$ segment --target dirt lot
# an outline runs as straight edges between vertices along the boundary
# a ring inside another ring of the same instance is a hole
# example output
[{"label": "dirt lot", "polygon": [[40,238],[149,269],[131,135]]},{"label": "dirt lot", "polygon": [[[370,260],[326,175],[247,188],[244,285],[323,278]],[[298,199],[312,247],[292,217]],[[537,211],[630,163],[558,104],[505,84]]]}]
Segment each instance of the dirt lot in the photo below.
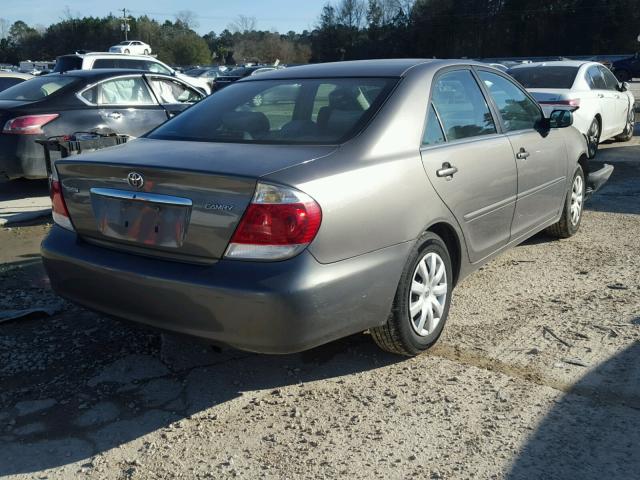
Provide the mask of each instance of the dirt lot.
[{"label": "dirt lot", "polygon": [[51,316],[37,316],[0,324],[0,475],[18,478],[236,478],[615,479],[639,478],[640,466],[640,142],[637,136],[631,143],[606,145],[597,160],[613,163],[616,169],[610,183],[590,201],[579,235],[563,242],[539,235],[484,267],[457,287],[449,322],[438,347],[415,359],[398,358],[378,351],[365,333],[302,354],[276,357],[217,350],[197,341],[106,318],[60,300],[51,293],[37,255],[37,244],[49,226],[41,224],[0,230],[0,310],[46,306],[61,311]]}]

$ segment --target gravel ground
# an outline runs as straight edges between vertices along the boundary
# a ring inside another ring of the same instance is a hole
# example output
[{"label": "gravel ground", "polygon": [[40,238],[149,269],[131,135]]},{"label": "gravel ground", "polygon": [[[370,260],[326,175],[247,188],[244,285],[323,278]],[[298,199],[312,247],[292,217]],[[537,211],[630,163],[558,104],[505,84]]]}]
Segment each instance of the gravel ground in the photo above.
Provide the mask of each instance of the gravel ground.
[{"label": "gravel ground", "polygon": [[636,479],[640,470],[640,144],[637,136],[631,143],[605,145],[597,158],[617,167],[609,183],[590,201],[579,235],[561,242],[540,234],[485,266],[457,287],[446,331],[438,345],[425,355],[408,360],[380,352],[364,333],[298,355],[264,356],[214,348],[200,342],[100,316],[58,299],[50,290],[37,255],[37,243],[49,226],[41,224],[0,230],[0,310],[45,307],[62,310],[52,316],[32,316],[0,325],[0,475],[12,478],[95,478],[116,479],[195,478],[246,478],[603,479]]}]

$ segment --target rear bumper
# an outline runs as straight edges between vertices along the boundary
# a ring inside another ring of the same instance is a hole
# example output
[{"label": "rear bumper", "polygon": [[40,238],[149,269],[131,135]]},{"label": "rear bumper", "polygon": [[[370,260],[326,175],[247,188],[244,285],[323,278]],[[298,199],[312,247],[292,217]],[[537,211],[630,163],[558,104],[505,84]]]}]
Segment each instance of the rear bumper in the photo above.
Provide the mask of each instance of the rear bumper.
[{"label": "rear bumper", "polygon": [[385,322],[389,313],[399,278],[411,245],[406,243],[331,264],[321,264],[307,251],[288,261],[266,263],[219,260],[216,264],[204,266],[172,262],[133,255],[91,245],[78,238],[76,234],[54,226],[42,244],[43,261],[54,290],[62,296],[100,312],[170,330],[206,338],[246,350],[264,353],[289,353],[304,350]]},{"label": "rear bumper", "polygon": [[41,136],[33,135],[24,135],[0,134],[0,177],[17,178],[46,178],[47,174],[43,147],[35,142]]}]

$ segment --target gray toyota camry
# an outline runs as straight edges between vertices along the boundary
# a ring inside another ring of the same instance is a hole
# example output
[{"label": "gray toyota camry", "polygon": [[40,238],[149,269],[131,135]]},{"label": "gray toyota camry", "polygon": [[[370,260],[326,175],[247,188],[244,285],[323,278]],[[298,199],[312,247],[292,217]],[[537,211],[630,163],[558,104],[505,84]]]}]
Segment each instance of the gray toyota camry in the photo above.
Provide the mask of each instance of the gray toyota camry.
[{"label": "gray toyota camry", "polygon": [[491,67],[464,61],[397,59],[312,65],[279,70],[236,82],[129,144],[55,162],[51,180],[54,226],[43,243],[42,254],[53,288],[63,297],[108,314],[258,352],[281,353],[303,350],[365,329],[384,350],[415,356],[435,343],[444,328],[455,284],[494,256],[546,228],[559,237],[569,237],[579,229],[584,199],[609,177],[611,166],[590,174],[587,170],[585,140],[571,125],[572,112],[558,109],[545,118],[538,104],[512,78]]}]

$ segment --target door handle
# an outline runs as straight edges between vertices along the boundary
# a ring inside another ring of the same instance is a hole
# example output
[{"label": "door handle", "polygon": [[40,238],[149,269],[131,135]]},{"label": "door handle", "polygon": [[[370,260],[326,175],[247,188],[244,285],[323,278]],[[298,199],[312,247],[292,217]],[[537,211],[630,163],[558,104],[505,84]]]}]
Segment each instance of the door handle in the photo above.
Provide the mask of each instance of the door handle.
[{"label": "door handle", "polygon": [[445,162],[442,164],[442,168],[436,171],[436,175],[439,177],[446,177],[447,180],[451,180],[454,174],[458,172],[458,171],[457,167],[453,166],[448,162]]},{"label": "door handle", "polygon": [[121,118],[122,116],[122,114],[118,112],[111,112],[107,114],[108,117],[112,119],[116,119],[116,120]]},{"label": "door handle", "polygon": [[530,153],[525,150],[524,147],[521,147],[519,151],[519,152],[516,153],[516,158],[524,160],[530,156]]}]

